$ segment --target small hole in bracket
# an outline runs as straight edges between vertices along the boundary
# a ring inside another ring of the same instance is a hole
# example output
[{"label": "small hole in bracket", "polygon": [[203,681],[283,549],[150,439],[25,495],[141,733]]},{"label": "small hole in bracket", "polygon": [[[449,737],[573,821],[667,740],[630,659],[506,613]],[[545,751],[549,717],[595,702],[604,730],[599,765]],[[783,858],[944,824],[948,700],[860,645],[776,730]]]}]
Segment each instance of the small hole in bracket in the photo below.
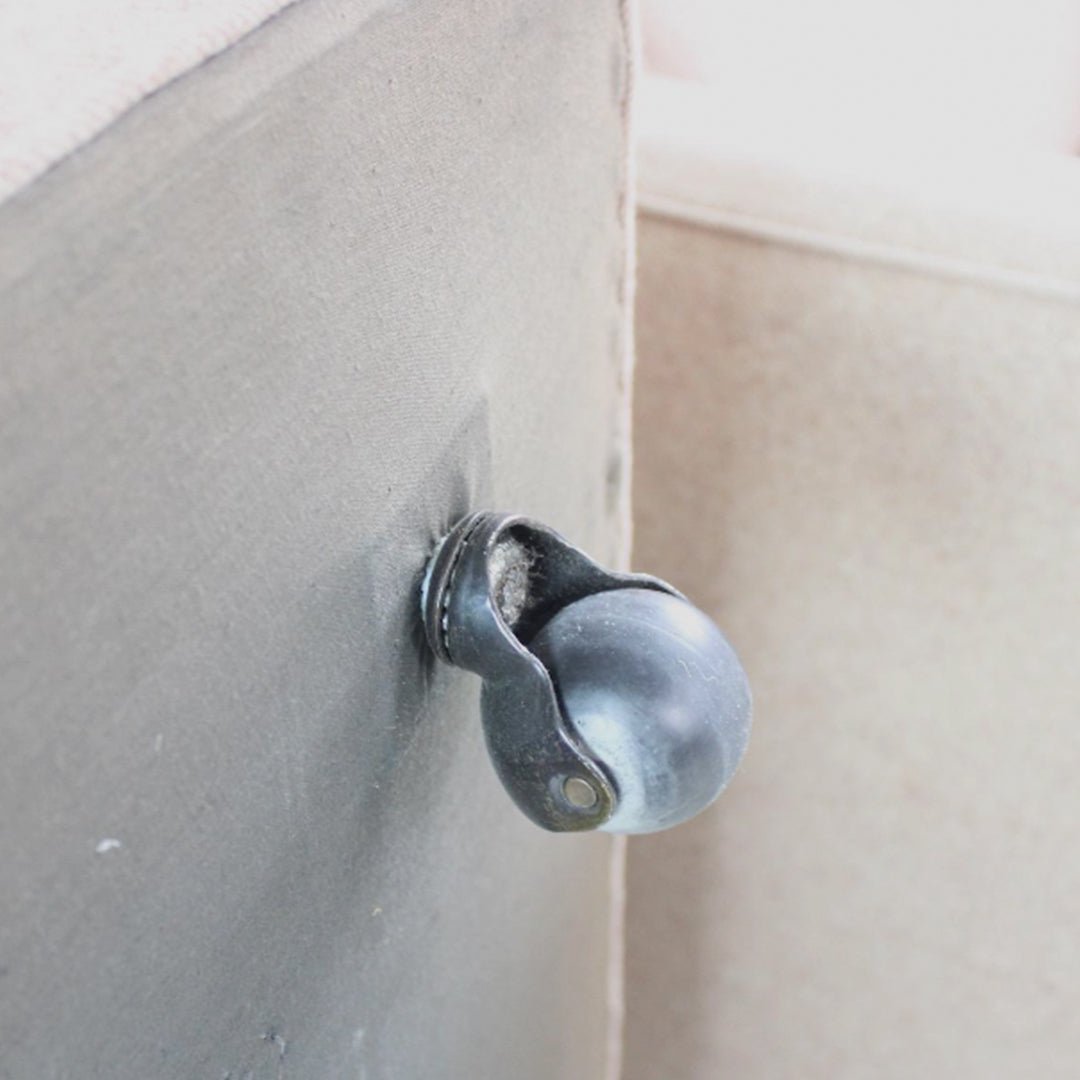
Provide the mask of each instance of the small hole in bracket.
[{"label": "small hole in bracket", "polygon": [[580,809],[590,809],[598,803],[598,795],[593,785],[581,777],[571,776],[566,779],[563,784],[563,793],[569,803],[573,806]]}]

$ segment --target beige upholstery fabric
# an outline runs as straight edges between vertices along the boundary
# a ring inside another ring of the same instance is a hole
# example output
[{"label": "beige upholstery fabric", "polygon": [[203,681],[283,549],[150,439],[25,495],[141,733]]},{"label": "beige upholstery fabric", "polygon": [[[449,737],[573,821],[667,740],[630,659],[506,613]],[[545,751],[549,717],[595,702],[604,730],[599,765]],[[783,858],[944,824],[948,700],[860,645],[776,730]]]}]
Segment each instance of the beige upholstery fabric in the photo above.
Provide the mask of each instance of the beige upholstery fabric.
[{"label": "beige upholstery fabric", "polygon": [[743,654],[756,690],[756,726],[744,770],[712,813],[683,829],[630,842],[626,1080],[909,1078],[1073,1078],[1080,1062],[1080,784],[1080,346],[1079,169],[1072,162],[986,183],[962,201],[966,180],[865,178],[709,146],[709,127],[688,122],[683,133],[645,131],[642,166],[635,456],[636,564],[670,578],[717,616]]},{"label": "beige upholstery fabric", "polygon": [[532,2],[368,4],[305,0],[130,111],[94,141],[0,205],[0,1078],[239,1080],[512,1077],[522,1080],[598,1080],[607,1065],[609,838],[551,836],[526,821],[502,790],[483,745],[476,677],[434,663],[419,628],[419,574],[438,536],[467,511],[489,505],[538,515],[607,560],[624,551],[628,48],[624,5]]},{"label": "beige upholstery fabric", "polygon": [[[42,3],[0,3],[0,201],[16,191],[108,127],[122,113],[169,82],[222,51],[286,6],[292,0],[93,0],[48,0]],[[376,0],[363,0],[374,8]]]}]

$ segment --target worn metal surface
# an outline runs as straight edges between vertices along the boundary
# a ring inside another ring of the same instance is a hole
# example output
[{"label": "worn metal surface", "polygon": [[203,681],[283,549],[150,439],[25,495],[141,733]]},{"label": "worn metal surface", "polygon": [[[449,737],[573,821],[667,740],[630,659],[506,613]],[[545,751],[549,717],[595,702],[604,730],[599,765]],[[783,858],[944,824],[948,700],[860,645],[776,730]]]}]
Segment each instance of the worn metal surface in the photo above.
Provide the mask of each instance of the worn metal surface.
[{"label": "worn metal surface", "polygon": [[745,751],[750,725],[750,694],[744,670],[717,626],[673,588],[652,575],[610,572],[544,524],[518,515],[481,511],[465,516],[439,544],[425,572],[420,598],[425,636],[436,657],[482,676],[481,712],[492,761],[511,797],[532,821],[554,831],[651,832],[683,822],[709,805],[727,784]]},{"label": "worn metal surface", "polygon": [[416,588],[434,540],[467,510],[490,501],[545,518],[609,560],[617,543],[623,248],[621,221],[625,56],[617,6],[562,3],[360,5],[301,3],[220,58],[163,91],[0,210],[0,922],[0,1077],[54,1077],[595,1078],[603,1072],[607,839],[543,833],[509,806],[484,752],[474,677],[435,664],[423,643]]}]

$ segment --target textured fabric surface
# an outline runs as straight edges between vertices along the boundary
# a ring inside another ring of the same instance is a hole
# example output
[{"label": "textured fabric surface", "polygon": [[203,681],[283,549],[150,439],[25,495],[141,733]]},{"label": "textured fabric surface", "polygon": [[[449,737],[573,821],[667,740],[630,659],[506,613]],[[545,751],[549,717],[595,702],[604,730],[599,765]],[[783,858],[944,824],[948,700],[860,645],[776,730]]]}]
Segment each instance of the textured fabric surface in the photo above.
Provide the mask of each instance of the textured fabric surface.
[{"label": "textured fabric surface", "polygon": [[507,1077],[593,1080],[604,1073],[609,843],[605,838],[552,836],[528,824],[499,786],[482,745],[476,678],[432,664],[418,635],[417,576],[437,536],[463,512],[484,505],[536,514],[605,560],[623,551],[627,35],[620,6],[415,3],[376,11],[351,3],[298,3],[235,47],[152,97],[0,209],[0,658],[4,752],[0,760],[0,1077],[30,1077]]},{"label": "textured fabric surface", "polygon": [[[817,167],[710,152],[707,136],[677,146],[670,131],[645,139],[640,237],[635,453],[635,562],[670,579],[714,613],[742,654],[755,688],[755,730],[744,768],[715,810],[683,829],[630,842],[626,1080],[909,1078],[1072,1078],[1080,1055],[1080,944],[1077,939],[1080,673],[1076,660],[1080,606],[1080,309],[1076,302],[1079,186],[1075,164],[1028,174],[1023,201],[1003,200],[996,215],[987,191],[973,191],[966,212],[885,175],[865,184]],[[1071,182],[1073,211],[1048,219]]]},{"label": "textured fabric surface", "polygon": [[170,81],[229,46],[285,6],[291,0],[95,0],[91,6],[81,0],[46,0],[40,3],[9,3],[0,5],[0,201],[102,131],[123,112]]}]

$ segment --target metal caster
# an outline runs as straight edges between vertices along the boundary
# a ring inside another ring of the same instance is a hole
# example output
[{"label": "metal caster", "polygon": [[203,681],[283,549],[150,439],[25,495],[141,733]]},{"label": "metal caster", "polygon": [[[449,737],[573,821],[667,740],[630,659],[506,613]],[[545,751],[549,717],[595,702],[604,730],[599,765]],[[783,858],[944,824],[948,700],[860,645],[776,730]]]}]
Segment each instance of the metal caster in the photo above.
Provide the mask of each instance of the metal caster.
[{"label": "metal caster", "polygon": [[512,798],[532,821],[552,831],[602,830],[618,833],[648,833],[676,825],[706,808],[726,786],[746,749],[750,726],[751,698],[747,678],[733,650],[713,622],[668,584],[652,576],[607,571],[545,525],[516,515],[480,511],[460,521],[440,543],[426,568],[421,598],[425,634],[439,659],[482,676],[481,710],[487,744],[497,772]]}]

